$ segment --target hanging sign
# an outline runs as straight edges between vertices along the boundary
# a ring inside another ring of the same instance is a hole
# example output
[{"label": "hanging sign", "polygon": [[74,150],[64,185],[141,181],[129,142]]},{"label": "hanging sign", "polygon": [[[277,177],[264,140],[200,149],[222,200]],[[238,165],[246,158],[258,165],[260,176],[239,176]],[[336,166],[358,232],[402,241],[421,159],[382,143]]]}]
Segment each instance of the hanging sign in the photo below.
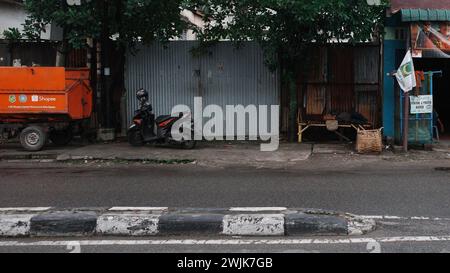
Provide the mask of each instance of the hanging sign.
[{"label": "hanging sign", "polygon": [[414,58],[450,58],[450,27],[449,22],[421,22],[411,24],[411,32],[412,46],[413,50],[412,54]]},{"label": "hanging sign", "polygon": [[411,114],[428,114],[433,113],[433,96],[431,95],[421,95],[419,96],[410,96]]}]

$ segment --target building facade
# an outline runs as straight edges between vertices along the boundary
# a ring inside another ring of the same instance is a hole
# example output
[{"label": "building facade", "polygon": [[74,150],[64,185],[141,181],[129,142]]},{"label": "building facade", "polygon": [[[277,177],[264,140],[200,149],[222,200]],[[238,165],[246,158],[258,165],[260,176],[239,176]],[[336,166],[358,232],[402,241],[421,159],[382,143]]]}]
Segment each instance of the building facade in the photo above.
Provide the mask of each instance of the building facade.
[{"label": "building facade", "polygon": [[[417,76],[418,87],[410,93],[411,101],[423,101],[420,103],[428,103],[428,109],[424,111],[417,110],[414,104],[409,110],[409,122],[410,126],[408,136],[410,143],[425,144],[430,144],[439,137],[443,140],[446,136],[445,129],[437,125],[437,117],[441,120],[445,128],[450,128],[450,111],[448,107],[450,100],[449,84],[450,80],[450,1],[432,0],[412,0],[408,1],[392,0],[390,9],[386,18],[385,31],[383,46],[383,112],[382,117],[385,136],[399,143],[402,138],[403,114],[403,95],[391,73],[398,69],[408,49],[411,49]],[[426,96],[432,96],[432,99],[426,100]]]},{"label": "building facade", "polygon": [[[23,26],[27,17],[26,11],[23,6],[23,0],[0,0],[0,39],[4,38],[2,33],[10,28],[15,28],[22,32]],[[46,28],[46,31],[41,33],[41,39],[46,40],[60,40],[62,37],[62,30],[57,27],[48,25]]]}]

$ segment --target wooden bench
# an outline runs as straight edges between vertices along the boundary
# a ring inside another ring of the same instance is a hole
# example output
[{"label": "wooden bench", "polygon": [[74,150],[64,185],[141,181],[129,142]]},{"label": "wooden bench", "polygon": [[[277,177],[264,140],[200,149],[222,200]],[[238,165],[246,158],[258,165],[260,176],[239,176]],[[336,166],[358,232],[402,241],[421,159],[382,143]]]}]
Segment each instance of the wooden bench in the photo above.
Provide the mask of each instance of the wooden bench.
[{"label": "wooden bench", "polygon": [[[305,122],[298,122],[298,142],[302,144],[303,138],[303,133],[308,129],[312,127],[324,127],[326,128],[327,126],[325,121],[322,122],[318,121],[309,121]],[[362,129],[367,129],[372,127],[373,126],[369,124],[359,125],[349,123],[346,123],[342,124],[338,124],[338,128],[354,128],[355,130]],[[341,138],[339,139],[344,139],[349,142],[351,141],[350,139],[337,130],[335,131],[331,131],[333,132]]]}]

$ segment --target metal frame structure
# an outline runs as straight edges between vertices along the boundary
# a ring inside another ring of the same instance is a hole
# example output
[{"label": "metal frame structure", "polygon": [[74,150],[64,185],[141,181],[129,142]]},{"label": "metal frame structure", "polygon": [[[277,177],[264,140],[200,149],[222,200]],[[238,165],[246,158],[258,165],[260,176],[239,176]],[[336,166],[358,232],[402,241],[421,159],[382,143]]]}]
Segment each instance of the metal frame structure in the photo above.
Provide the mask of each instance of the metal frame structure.
[{"label": "metal frame structure", "polygon": [[[423,114],[411,114],[409,110],[409,117],[408,144],[419,145],[425,145],[433,143],[433,113]],[[422,86],[420,89],[420,95],[433,95],[433,75],[442,75],[442,71],[430,71],[424,73],[426,78],[425,83],[429,86]],[[430,138],[426,139],[419,137],[418,132],[421,123],[424,123],[424,121],[428,121],[429,125],[424,127],[428,127],[429,131]],[[400,113],[403,113],[404,109],[405,95],[412,96],[411,92],[405,93],[400,90]],[[400,114],[400,128],[403,128],[404,122],[404,116]],[[410,139],[411,131],[414,126],[415,130],[415,135],[414,139]],[[402,132],[402,139],[405,133]]]}]

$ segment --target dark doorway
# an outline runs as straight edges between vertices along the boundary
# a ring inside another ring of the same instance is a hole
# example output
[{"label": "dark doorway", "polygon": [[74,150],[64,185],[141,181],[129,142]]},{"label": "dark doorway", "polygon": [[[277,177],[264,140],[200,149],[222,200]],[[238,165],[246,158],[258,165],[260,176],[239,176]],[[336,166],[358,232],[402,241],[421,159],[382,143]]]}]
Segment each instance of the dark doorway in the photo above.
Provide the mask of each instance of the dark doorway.
[{"label": "dark doorway", "polygon": [[441,71],[443,72],[442,76],[433,76],[433,83],[434,105],[435,110],[438,114],[440,119],[444,125],[445,131],[444,133],[440,132],[439,131],[441,140],[450,140],[450,59],[414,59],[415,67],[416,71]]}]

